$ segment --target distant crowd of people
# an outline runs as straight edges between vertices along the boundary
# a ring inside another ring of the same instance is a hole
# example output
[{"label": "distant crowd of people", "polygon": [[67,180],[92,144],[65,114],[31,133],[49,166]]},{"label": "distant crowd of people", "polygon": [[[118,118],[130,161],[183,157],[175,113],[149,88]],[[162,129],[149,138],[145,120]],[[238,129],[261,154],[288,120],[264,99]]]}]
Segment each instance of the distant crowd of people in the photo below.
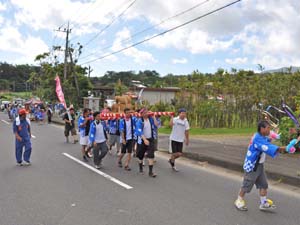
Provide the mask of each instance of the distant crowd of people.
[{"label": "distant crowd of people", "polygon": [[42,124],[46,122],[46,117],[49,123],[53,122],[52,121],[53,109],[52,105],[36,104],[25,104],[24,106],[20,104],[15,104],[11,103],[9,104],[4,105],[3,111],[7,113],[10,120],[13,121],[19,116],[19,111],[23,109],[25,109],[26,113],[26,118],[27,118],[31,121],[36,121]]}]

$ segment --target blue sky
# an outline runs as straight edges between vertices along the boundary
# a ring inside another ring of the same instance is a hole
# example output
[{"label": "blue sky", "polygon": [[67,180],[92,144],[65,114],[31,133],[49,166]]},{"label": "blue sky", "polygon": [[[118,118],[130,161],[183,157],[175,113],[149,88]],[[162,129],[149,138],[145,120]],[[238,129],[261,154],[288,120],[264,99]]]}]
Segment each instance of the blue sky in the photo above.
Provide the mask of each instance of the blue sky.
[{"label": "blue sky", "polygon": [[[233,68],[258,71],[257,64],[261,64],[267,69],[274,69],[286,66],[300,66],[300,0],[244,0],[223,10],[159,37],[129,49],[102,59],[96,60],[102,56],[109,54],[202,15],[234,1],[226,0],[115,0],[45,0],[41,1],[31,0],[0,0],[0,61],[15,64],[35,64],[34,59],[36,55],[51,51],[51,56],[57,55],[59,61],[63,63],[63,51],[52,51],[52,45],[64,47],[66,33],[54,31],[66,28],[68,20],[72,29],[70,36],[70,43],[75,47],[78,42],[84,46],[78,63],[84,66],[91,66],[93,70],[92,76],[99,76],[110,70],[117,71],[126,71],[155,70],[163,76],[170,73],[175,74],[188,74],[195,70],[205,73],[214,73],[220,67],[229,71]],[[136,36],[135,34],[149,27],[153,28]],[[183,12],[194,7],[194,9],[184,13]],[[173,17],[182,12],[181,16]],[[125,11],[124,15],[118,16]]]}]

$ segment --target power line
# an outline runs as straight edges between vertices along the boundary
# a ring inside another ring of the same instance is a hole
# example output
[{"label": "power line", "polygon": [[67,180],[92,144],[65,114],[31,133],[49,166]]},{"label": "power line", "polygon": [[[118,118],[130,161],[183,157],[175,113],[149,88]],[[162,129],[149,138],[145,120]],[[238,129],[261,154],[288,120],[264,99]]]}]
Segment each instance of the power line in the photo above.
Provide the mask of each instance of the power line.
[{"label": "power line", "polygon": [[[105,16],[112,14],[116,11],[119,10],[117,9],[122,7],[124,2],[121,3],[123,4],[121,4],[117,7],[116,7],[112,10],[105,14]],[[74,37],[70,39],[70,42],[75,40],[81,37],[77,35],[77,36]],[[126,4],[132,0],[128,0],[130,1],[126,1],[126,3],[124,4]],[[98,6],[94,9],[93,8],[93,12],[96,8],[100,7]],[[81,23],[84,23],[82,20]],[[75,26],[72,27],[72,28],[73,29]]]},{"label": "power line", "polygon": [[205,14],[188,21],[182,24],[176,26],[165,31],[143,40],[135,43],[131,45],[121,49],[107,54],[95,59],[85,62],[79,65],[81,65],[87,64],[104,58],[105,58],[115,54],[119,53],[135,46],[139,45],[143,43],[170,32],[187,25],[198,20],[214,13],[231,6],[241,1],[242,0],[237,0],[214,10],[209,12]]},{"label": "power line", "polygon": [[[98,1],[96,0],[94,2],[86,7],[86,9],[82,9],[82,7],[78,7],[75,13],[71,15],[73,16],[70,17],[70,19],[74,17],[76,14],[77,18],[76,16],[74,20],[75,21],[84,15],[88,10],[90,8]],[[68,21],[71,21],[69,20],[60,25],[58,29],[62,28],[63,26],[67,25]],[[82,13],[78,13],[79,11],[84,12]],[[72,26],[71,30],[73,28]]]},{"label": "power line", "polygon": [[88,41],[87,42],[84,46],[86,47],[88,45],[102,33],[107,29],[119,18],[125,14],[128,9],[132,7],[137,0],[134,0],[131,4],[116,17],[108,24],[102,29],[93,37]]},{"label": "power line", "polygon": [[[160,22],[152,26],[146,28],[142,30],[135,33],[128,38],[127,38],[120,42],[123,43],[124,43],[141,34],[146,32],[147,31],[151,30],[161,25],[169,20],[173,19],[182,15],[193,10],[194,9],[200,6],[201,6],[206,3],[210,1],[209,0],[205,0],[181,12],[176,14],[175,15],[160,21]],[[83,57],[80,58],[83,59],[84,59],[96,54],[98,53],[92,53]],[[101,51],[108,49],[112,47],[113,46],[110,45],[98,50]]]},{"label": "power line", "polygon": [[[93,7],[92,11],[93,11],[98,8],[100,7],[100,3],[97,7],[96,4],[96,3],[100,1],[95,0],[93,3],[88,6],[87,7],[84,11],[83,9],[79,7],[80,8],[76,11],[79,12],[80,10],[84,12],[83,13],[76,15],[78,16],[73,19],[73,20],[76,24],[76,20],[79,20],[80,18],[81,21],[87,17],[88,17],[92,14],[88,12],[92,7],[93,6],[95,5],[95,7]],[[71,27],[72,30],[75,26],[72,26],[74,27]],[[78,13],[73,14],[75,15]],[[70,18],[71,19],[73,16]]]}]

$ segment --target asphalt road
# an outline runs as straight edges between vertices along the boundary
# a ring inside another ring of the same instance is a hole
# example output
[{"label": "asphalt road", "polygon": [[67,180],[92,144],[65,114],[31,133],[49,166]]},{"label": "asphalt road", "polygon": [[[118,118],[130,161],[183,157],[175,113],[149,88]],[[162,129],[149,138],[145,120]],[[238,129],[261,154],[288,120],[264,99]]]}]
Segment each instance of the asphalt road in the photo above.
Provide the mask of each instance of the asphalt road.
[{"label": "asphalt road", "polygon": [[103,168],[99,174],[81,164],[80,148],[79,144],[64,144],[63,130],[62,126],[32,124],[32,143],[33,147],[32,158],[32,165],[28,167],[19,167],[15,165],[14,148],[14,137],[12,133],[12,126],[6,115],[0,113],[0,225],[143,225],[232,225],[236,224],[243,225],[278,225],[300,225],[299,207],[300,203],[300,190],[286,186],[272,186],[270,190],[270,196],[278,206],[275,212],[269,213],[259,211],[258,206],[259,199],[255,190],[247,196],[249,212],[239,212],[234,208],[233,203],[241,183],[241,176],[219,169],[197,165],[186,160],[182,160],[178,165],[180,172],[172,172],[167,162],[167,156],[159,153],[155,170],[158,174],[157,178],[150,178],[147,174],[139,176],[137,162],[133,160],[131,166],[133,170],[129,172],[117,167],[115,155],[107,155],[103,162]]}]

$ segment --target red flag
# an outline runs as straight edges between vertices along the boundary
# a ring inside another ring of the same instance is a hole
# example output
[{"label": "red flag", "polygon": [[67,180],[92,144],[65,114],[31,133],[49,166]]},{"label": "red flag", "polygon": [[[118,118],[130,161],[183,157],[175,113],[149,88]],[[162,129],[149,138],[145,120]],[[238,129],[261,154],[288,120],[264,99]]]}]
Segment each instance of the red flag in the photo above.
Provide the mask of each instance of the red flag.
[{"label": "red flag", "polygon": [[64,94],[62,90],[60,79],[58,75],[57,74],[55,78],[56,84],[56,93],[58,98],[60,102],[61,103],[63,104],[65,108],[67,108],[66,105],[64,97]]}]

